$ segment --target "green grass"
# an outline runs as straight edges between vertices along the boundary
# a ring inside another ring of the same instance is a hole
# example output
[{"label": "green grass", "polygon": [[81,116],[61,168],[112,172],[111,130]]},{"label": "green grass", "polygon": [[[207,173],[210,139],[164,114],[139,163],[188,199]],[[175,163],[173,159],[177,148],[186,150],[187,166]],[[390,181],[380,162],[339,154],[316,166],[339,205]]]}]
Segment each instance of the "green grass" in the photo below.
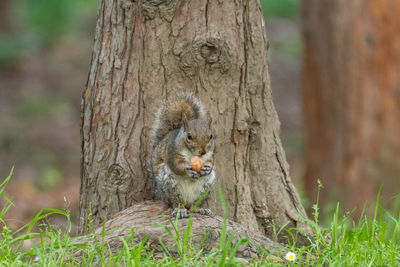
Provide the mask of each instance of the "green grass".
[{"label": "green grass", "polygon": [[[128,238],[120,238],[124,246],[119,251],[112,253],[104,240],[104,230],[93,244],[75,244],[74,241],[81,237],[71,237],[71,225],[69,212],[55,209],[43,209],[29,223],[17,230],[11,230],[4,218],[8,210],[13,204],[4,192],[5,187],[11,178],[12,172],[0,185],[0,193],[5,203],[0,213],[0,266],[124,266],[289,266],[400,266],[400,218],[387,211],[379,202],[379,193],[376,202],[375,212],[372,218],[363,217],[358,223],[354,222],[347,216],[340,218],[340,208],[338,203],[335,212],[332,216],[330,226],[326,228],[319,227],[319,210],[317,204],[313,206],[314,210],[313,220],[308,220],[314,230],[316,238],[307,246],[297,248],[294,239],[290,239],[287,249],[296,254],[296,261],[290,262],[284,259],[271,261],[271,256],[265,253],[252,260],[241,259],[235,256],[237,250],[240,245],[251,241],[245,238],[234,244],[232,234],[228,234],[226,220],[224,220],[219,245],[210,252],[197,251],[192,244],[192,218],[189,218],[188,228],[182,230],[177,227],[177,219],[170,221],[172,228],[165,226],[166,231],[165,235],[170,235],[175,242],[179,256],[175,258],[164,244],[164,253],[157,255],[150,249],[145,237],[140,243],[132,243],[135,233],[134,228]],[[46,221],[53,215],[61,215],[65,217],[68,227],[64,230],[56,229]],[[33,247],[24,251],[22,246],[27,240],[33,242]],[[296,229],[282,229],[292,236],[296,235]],[[73,257],[78,248],[84,252],[78,257]],[[226,206],[220,190],[220,195],[226,217]],[[93,230],[86,238],[95,235]],[[110,255],[107,259],[106,254]]]}]

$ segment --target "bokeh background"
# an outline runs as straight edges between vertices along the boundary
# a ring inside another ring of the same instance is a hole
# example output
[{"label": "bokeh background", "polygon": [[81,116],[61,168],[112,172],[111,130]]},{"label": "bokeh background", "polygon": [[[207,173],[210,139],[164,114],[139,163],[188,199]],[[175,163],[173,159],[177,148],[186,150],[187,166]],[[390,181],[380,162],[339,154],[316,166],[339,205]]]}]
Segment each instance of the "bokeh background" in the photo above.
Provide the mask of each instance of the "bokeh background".
[{"label": "bokeh background", "polygon": [[[7,214],[11,225],[20,226],[27,222],[43,207],[70,209],[74,223],[76,220],[80,183],[80,107],[81,95],[85,86],[90,62],[96,18],[97,0],[1,0],[0,5],[0,180],[6,177],[14,165],[14,175],[7,188],[7,195],[12,199],[14,206]],[[310,207],[314,200],[306,194],[305,184],[307,173],[305,146],[305,127],[303,115],[304,92],[301,88],[303,81],[302,70],[304,55],[304,46],[301,27],[301,2],[297,0],[261,0],[270,46],[269,50],[270,74],[274,100],[281,123],[281,137],[291,169],[291,176],[300,192],[306,209]],[[323,203],[325,214],[329,213],[339,199],[332,197]],[[380,184],[379,179],[371,186],[373,194],[377,194]],[[311,183],[317,189],[317,177],[311,176]],[[57,217],[53,217],[53,223],[57,224]],[[322,190],[322,194],[328,195],[328,192]],[[359,212],[363,207],[357,207]],[[393,182],[394,187],[399,185]]]},{"label": "bokeh background", "polygon": [[[90,60],[95,26],[97,1],[93,0],[0,0],[0,177],[5,179],[14,165],[14,174],[7,188],[7,194],[14,204],[7,215],[11,223],[20,226],[31,220],[38,211],[45,207],[71,210],[72,216],[76,217],[79,195],[80,182],[79,178],[80,166],[80,100],[86,81]],[[65,222],[65,218],[60,218],[60,222]],[[58,218],[53,217],[55,225]]]}]

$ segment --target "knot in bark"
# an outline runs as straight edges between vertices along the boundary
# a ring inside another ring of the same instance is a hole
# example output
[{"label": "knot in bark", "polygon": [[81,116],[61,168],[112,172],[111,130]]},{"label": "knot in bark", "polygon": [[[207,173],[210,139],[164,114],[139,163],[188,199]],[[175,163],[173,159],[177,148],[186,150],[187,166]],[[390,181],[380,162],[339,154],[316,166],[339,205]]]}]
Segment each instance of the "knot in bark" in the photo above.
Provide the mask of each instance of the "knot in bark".
[{"label": "knot in bark", "polygon": [[213,44],[204,44],[200,49],[201,56],[205,59],[207,63],[214,63],[218,61],[220,54],[220,50]]},{"label": "knot in bark", "polygon": [[130,177],[130,173],[124,169],[121,165],[117,164],[112,164],[108,169],[108,173],[107,186],[109,189],[114,190],[116,189],[123,192],[126,191],[129,186]]},{"label": "knot in bark", "polygon": [[174,53],[177,57],[179,61],[179,66],[182,71],[188,76],[193,76],[198,73],[198,69],[202,66],[209,66],[211,70],[217,69],[222,73],[226,73],[231,67],[231,60],[229,54],[229,47],[226,42],[217,36],[209,37],[203,36],[199,36],[192,41],[185,44],[177,43],[174,49]]}]

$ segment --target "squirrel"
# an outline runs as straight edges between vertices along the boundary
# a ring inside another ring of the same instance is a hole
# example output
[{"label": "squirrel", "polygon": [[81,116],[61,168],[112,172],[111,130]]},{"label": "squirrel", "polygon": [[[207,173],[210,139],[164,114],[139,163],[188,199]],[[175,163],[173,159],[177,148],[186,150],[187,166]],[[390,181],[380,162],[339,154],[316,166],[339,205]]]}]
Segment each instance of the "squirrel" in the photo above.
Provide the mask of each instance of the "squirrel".
[{"label": "squirrel", "polygon": [[[173,208],[172,216],[182,218],[189,216],[189,211],[201,196],[208,193],[215,181],[214,155],[215,147],[214,137],[210,127],[211,121],[205,122],[203,107],[199,100],[191,94],[183,94],[174,102],[169,103],[165,102],[160,108],[156,115],[154,124],[152,130],[152,136],[153,148],[151,154],[151,172],[155,182],[155,193],[158,198]],[[203,165],[198,169],[191,166],[190,162],[192,158],[197,156],[202,159]],[[210,209],[195,209],[194,212],[206,215],[213,215]]]}]

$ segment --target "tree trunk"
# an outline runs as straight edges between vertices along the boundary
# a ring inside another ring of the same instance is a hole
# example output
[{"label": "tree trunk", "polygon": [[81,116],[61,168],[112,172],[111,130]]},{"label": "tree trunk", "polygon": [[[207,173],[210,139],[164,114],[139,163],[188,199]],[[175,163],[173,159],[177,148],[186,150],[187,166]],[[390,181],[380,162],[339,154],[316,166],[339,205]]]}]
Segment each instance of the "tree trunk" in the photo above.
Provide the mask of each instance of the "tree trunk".
[{"label": "tree trunk", "polygon": [[[272,100],[267,61],[267,40],[260,6],[258,0],[194,1],[168,0],[137,1],[119,0],[100,0],[92,61],[87,85],[82,102],[82,157],[80,215],[79,230],[84,232],[89,222],[89,212],[92,211],[92,221],[95,226],[119,211],[141,201],[153,199],[153,183],[149,173],[149,130],[152,125],[155,113],[162,101],[182,91],[192,92],[198,96],[213,119],[213,127],[216,137],[217,153],[216,157],[217,183],[221,185],[228,209],[228,217],[250,229],[271,236],[273,231],[272,225],[278,228],[285,224],[289,227],[297,227],[300,222],[300,212],[304,213],[298,194],[289,177],[288,167],[279,137],[279,122]],[[218,214],[223,214],[218,195],[214,189],[205,205]]]},{"label": "tree trunk", "polygon": [[340,199],[346,209],[357,207],[356,216],[360,212],[366,200],[375,201],[380,184],[384,182],[383,192],[386,198],[398,193],[398,183],[400,176],[400,64],[400,0],[369,0],[361,1],[303,0],[303,8],[305,51],[303,94],[306,144],[306,165],[305,186],[310,197],[316,198],[316,179],[320,178],[324,186],[322,201],[336,201]]}]

